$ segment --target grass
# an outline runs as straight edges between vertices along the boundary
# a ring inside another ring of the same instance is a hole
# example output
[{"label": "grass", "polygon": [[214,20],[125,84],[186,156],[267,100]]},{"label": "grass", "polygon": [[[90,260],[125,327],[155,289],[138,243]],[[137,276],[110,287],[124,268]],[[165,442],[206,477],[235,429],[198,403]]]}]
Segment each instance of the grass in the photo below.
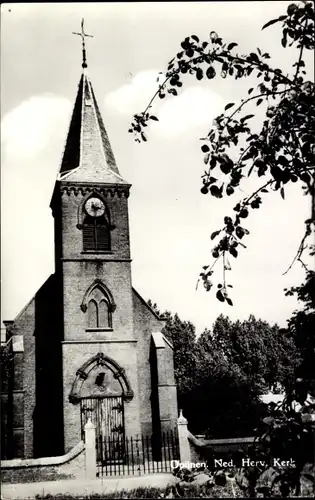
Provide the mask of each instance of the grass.
[{"label": "grass", "polygon": [[[84,496],[59,495],[53,496],[48,494],[43,496],[39,495],[36,496],[36,500],[88,500],[127,499],[159,499],[164,498],[165,488],[139,487],[131,490],[121,490],[106,494],[99,494]],[[214,486],[204,498],[244,498],[244,493],[235,487],[233,496],[233,490],[229,484],[224,487],[218,486]],[[191,487],[182,494],[181,498],[192,498],[201,497],[200,490],[195,487]],[[313,486],[309,484],[304,486],[303,490],[303,498],[312,498],[314,497]],[[294,498],[293,494],[290,498]],[[294,497],[297,498],[302,498],[302,497]]]},{"label": "grass", "polygon": [[[93,500],[121,499],[154,498],[164,498],[165,488],[146,488],[140,487],[130,490],[121,490],[110,493],[90,495],[85,496],[79,495],[55,495],[57,496],[49,495],[36,495],[36,500]],[[208,495],[202,498],[244,498],[244,493],[236,487],[234,489],[234,495],[231,487],[229,484],[223,487],[221,486],[215,486],[210,490]],[[200,490],[196,488],[192,487],[183,492],[182,498],[193,498],[200,497]],[[303,486],[303,498],[313,498],[314,494],[312,485],[308,484]],[[290,498],[294,498],[293,494]]]}]

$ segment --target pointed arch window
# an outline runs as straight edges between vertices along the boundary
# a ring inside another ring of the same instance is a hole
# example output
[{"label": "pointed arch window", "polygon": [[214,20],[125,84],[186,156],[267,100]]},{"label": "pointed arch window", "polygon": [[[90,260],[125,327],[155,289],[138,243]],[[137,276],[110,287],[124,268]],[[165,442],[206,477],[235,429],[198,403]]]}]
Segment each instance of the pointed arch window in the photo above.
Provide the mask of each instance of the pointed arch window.
[{"label": "pointed arch window", "polygon": [[97,304],[95,300],[93,299],[91,299],[88,304],[88,327],[91,328],[97,328],[98,326],[98,317]]},{"label": "pointed arch window", "polygon": [[100,284],[95,284],[88,292],[81,305],[83,312],[87,311],[87,329],[112,329],[112,313],[115,309],[115,305],[112,299],[111,295],[106,293],[106,289]]}]

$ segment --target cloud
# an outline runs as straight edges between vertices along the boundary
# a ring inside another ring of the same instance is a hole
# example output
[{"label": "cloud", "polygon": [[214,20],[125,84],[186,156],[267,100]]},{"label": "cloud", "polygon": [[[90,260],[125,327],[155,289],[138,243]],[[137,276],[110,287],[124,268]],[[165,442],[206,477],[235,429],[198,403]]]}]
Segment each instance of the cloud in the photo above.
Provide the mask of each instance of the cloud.
[{"label": "cloud", "polygon": [[[160,124],[155,124],[154,133],[166,137],[171,137],[178,136],[198,127],[203,127],[206,125],[211,125],[213,118],[221,112],[226,104],[223,98],[217,94],[199,84],[198,86],[191,86],[182,91],[176,98],[169,96],[163,101],[158,100],[156,104],[158,109],[157,113]],[[105,105],[115,111],[124,114],[130,114],[142,111],[157,90],[157,78],[160,73],[156,70],[141,71],[133,78],[131,82],[120,87],[106,96],[105,97]]]},{"label": "cloud", "polygon": [[160,71],[152,69],[153,70],[142,71],[132,78],[131,82],[123,85],[105,96],[105,105],[120,113],[132,114],[141,111],[147,104],[156,91],[158,87],[157,79]]},{"label": "cloud", "polygon": [[1,127],[2,129],[1,140],[5,158],[10,160],[15,159],[21,159],[25,160],[34,158],[48,147],[51,148],[51,144],[60,139],[61,135],[64,138],[72,107],[70,101],[64,98],[48,94],[30,97],[4,116]]},{"label": "cloud", "polygon": [[160,122],[159,133],[166,137],[178,136],[192,129],[196,130],[196,127],[204,127],[206,124],[210,126],[214,118],[223,110],[225,102],[221,97],[210,90],[201,87],[193,86],[184,90],[180,96],[170,100],[164,104],[159,112],[159,120]]}]

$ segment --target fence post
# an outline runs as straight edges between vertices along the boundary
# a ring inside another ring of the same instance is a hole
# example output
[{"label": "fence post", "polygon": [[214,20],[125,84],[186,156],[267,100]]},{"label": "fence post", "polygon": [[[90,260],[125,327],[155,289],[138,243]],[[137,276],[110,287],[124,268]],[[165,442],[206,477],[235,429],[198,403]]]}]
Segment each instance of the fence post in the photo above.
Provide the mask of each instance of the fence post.
[{"label": "fence post", "polygon": [[183,415],[182,410],[180,410],[180,415],[177,421],[178,433],[179,442],[180,462],[182,463],[187,461],[190,462],[191,460],[190,443],[189,445],[188,436],[187,420]]},{"label": "fence post", "polygon": [[96,447],[95,426],[89,418],[84,428],[85,434],[85,470],[87,479],[96,479]]}]

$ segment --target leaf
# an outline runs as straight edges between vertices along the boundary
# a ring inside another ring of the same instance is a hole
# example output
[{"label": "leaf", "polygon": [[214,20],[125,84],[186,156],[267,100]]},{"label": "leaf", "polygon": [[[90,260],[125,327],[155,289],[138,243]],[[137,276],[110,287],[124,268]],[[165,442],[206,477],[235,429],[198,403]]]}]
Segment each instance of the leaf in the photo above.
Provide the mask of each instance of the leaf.
[{"label": "leaf", "polygon": [[248,115],[247,115],[241,118],[241,120],[240,120],[242,123],[247,120],[255,116],[254,114],[250,114]]},{"label": "leaf", "polygon": [[202,80],[203,76],[204,76],[203,71],[201,68],[198,68],[196,74],[197,81],[198,80]]},{"label": "leaf", "polygon": [[276,18],[278,19],[274,19],[267,22],[262,28],[262,30],[274,24],[280,20],[280,18]]},{"label": "leaf", "polygon": [[275,417],[269,416],[267,417],[266,417],[262,420],[266,425],[270,425],[272,422],[273,424],[274,418]]},{"label": "leaf", "polygon": [[237,43],[233,42],[231,43],[227,46],[227,49],[230,51],[231,50],[238,45]]},{"label": "leaf", "polygon": [[142,131],[141,136],[143,141],[146,142],[147,140],[146,136]]},{"label": "leaf", "polygon": [[248,210],[245,208],[244,208],[240,211],[239,216],[242,218],[246,218],[248,215]]},{"label": "leaf", "polygon": [[257,101],[256,105],[259,106],[263,100],[262,98],[259,98]]},{"label": "leaf", "polygon": [[210,191],[211,195],[217,198],[222,198],[222,193],[220,188],[217,187],[219,186],[213,185],[210,187]]},{"label": "leaf", "polygon": [[150,119],[155,121],[159,121],[157,117],[153,115],[152,116],[151,114]]},{"label": "leaf", "polygon": [[201,150],[205,153],[209,152],[210,150],[210,149],[205,143],[203,146],[202,144]]},{"label": "leaf", "polygon": [[228,103],[225,107],[224,109],[225,111],[229,109],[235,105],[235,103]]},{"label": "leaf", "polygon": [[280,190],[281,197],[284,199],[285,199],[284,187],[283,189],[283,186]]},{"label": "leaf", "polygon": [[245,233],[242,227],[240,226],[239,225],[236,229],[236,234],[239,239],[242,239]]},{"label": "leaf", "polygon": [[215,231],[211,234],[210,239],[212,240],[218,235],[220,235],[218,234],[222,231],[220,230],[216,231]]},{"label": "leaf", "polygon": [[199,40],[198,36],[194,35],[192,35],[191,38],[197,42],[199,42]]},{"label": "leaf", "polygon": [[287,44],[287,33],[285,30],[283,33],[283,36],[281,40],[281,43],[284,48],[286,48]]},{"label": "leaf", "polygon": [[208,79],[212,79],[216,76],[216,72],[215,69],[211,66],[210,65],[206,72],[206,75]]},{"label": "leaf", "polygon": [[232,300],[228,297],[226,297],[226,299],[227,303],[231,306],[233,306],[233,304]]},{"label": "leaf", "polygon": [[259,61],[259,59],[256,53],[252,52],[251,54],[250,52],[250,56],[252,60],[258,63]]},{"label": "leaf", "polygon": [[238,254],[238,252],[235,247],[230,247],[229,251],[233,257],[237,258]]},{"label": "leaf", "polygon": [[217,299],[222,302],[226,301],[225,300],[225,298],[222,293],[220,289],[219,289],[216,294]]},{"label": "leaf", "polygon": [[204,164],[208,164],[210,157],[210,153],[207,153],[204,157]]}]

